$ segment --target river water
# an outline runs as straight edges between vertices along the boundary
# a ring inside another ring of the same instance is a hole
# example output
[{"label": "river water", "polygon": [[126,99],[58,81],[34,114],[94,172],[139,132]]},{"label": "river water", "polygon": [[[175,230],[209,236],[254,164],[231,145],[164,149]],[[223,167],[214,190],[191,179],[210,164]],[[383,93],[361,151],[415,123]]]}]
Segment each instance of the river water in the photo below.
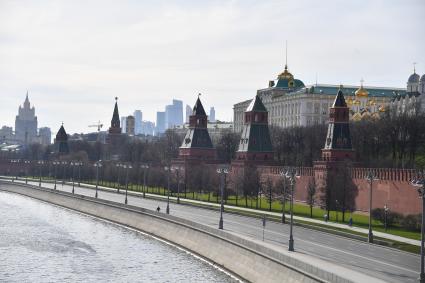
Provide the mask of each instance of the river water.
[{"label": "river water", "polygon": [[235,278],[183,250],[141,233],[121,226],[36,200],[18,195],[4,192],[0,192],[0,282],[236,282]]}]

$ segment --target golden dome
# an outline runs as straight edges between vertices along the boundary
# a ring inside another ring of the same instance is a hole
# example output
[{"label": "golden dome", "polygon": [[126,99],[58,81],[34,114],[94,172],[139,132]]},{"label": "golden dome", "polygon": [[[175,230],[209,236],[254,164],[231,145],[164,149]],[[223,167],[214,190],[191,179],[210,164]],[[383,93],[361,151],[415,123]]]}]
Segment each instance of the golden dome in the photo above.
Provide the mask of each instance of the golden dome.
[{"label": "golden dome", "polygon": [[368,97],[369,94],[367,90],[363,88],[363,82],[360,87],[355,93],[356,96],[359,97]]},{"label": "golden dome", "polygon": [[294,78],[292,74],[287,70],[287,65],[285,65],[285,70],[281,73],[278,75],[278,79],[282,79],[293,80]]}]

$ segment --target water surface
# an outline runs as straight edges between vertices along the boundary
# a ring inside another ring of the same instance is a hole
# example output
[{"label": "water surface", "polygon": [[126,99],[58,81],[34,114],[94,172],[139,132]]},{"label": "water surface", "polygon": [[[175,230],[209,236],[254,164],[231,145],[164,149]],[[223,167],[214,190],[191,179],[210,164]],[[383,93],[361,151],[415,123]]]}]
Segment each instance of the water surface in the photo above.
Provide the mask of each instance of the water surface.
[{"label": "water surface", "polygon": [[0,282],[7,282],[236,282],[236,280],[202,260],[178,248],[133,230],[76,212],[26,197],[10,193],[0,192]]}]

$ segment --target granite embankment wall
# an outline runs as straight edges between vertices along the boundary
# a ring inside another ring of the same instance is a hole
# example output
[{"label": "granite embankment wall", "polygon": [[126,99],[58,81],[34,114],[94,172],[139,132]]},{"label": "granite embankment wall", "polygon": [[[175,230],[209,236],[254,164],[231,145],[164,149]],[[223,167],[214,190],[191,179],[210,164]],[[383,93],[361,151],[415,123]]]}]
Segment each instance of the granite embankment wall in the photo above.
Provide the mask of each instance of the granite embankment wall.
[{"label": "granite embankment wall", "polygon": [[264,243],[259,243],[237,235],[183,219],[133,206],[57,191],[22,184],[18,185],[0,180],[0,190],[16,193],[44,201],[81,212],[128,226],[148,233],[183,247],[205,258],[223,268],[250,282],[372,282],[377,280],[355,272],[355,280],[345,279],[349,275],[353,279],[353,271],[348,271],[341,267],[326,263],[317,259],[310,261],[302,260],[304,255],[277,250]]}]

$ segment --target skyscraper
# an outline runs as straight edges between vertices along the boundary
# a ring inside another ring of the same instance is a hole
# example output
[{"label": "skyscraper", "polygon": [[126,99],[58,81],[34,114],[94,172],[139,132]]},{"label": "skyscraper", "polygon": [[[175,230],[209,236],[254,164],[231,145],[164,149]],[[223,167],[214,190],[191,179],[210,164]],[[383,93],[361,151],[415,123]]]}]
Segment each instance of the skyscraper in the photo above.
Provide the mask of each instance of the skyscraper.
[{"label": "skyscraper", "polygon": [[121,119],[121,127],[122,127],[121,129],[121,133],[126,133],[126,121],[127,117],[125,116],[123,116],[119,119]]},{"label": "skyscraper", "polygon": [[135,120],[134,116],[133,116],[129,115],[131,116],[126,117],[126,127],[125,131],[127,135],[134,135],[135,133]]},{"label": "skyscraper", "polygon": [[165,111],[165,120],[166,128],[172,128],[175,126],[182,125],[183,123],[183,103],[182,101],[173,99],[173,104],[169,105],[166,106]]},{"label": "skyscraper", "polygon": [[209,121],[211,122],[215,122],[216,120],[215,115],[215,111],[214,107],[211,107],[210,110]]},{"label": "skyscraper", "polygon": [[192,108],[188,105],[186,105],[186,111],[185,115],[186,113],[186,118],[185,123],[189,123],[190,115],[192,115]]},{"label": "skyscraper", "polygon": [[157,112],[156,122],[156,126],[155,135],[157,136],[165,132],[166,127],[165,118],[165,112]]},{"label": "skyscraper", "polygon": [[39,129],[39,133],[40,141],[42,145],[50,145],[51,143],[51,129],[47,127],[42,127],[40,128]]},{"label": "skyscraper", "polygon": [[38,123],[37,118],[35,115],[35,108],[30,106],[30,103],[28,97],[28,91],[24,102],[23,107],[19,106],[19,112],[15,120],[15,135],[16,139],[26,145],[36,141],[37,137],[37,127]]},{"label": "skyscraper", "polygon": [[142,127],[143,115],[141,110],[136,110],[134,111],[135,127],[135,135],[143,133],[142,132]]}]

